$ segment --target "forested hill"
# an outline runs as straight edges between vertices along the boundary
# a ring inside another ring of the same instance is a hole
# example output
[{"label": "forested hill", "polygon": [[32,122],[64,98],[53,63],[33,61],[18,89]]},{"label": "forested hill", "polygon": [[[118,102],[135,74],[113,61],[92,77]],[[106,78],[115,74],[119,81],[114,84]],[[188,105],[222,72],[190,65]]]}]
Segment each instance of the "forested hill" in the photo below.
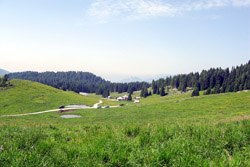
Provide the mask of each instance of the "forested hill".
[{"label": "forested hill", "polygon": [[61,89],[66,90],[72,90],[78,92],[78,91],[87,92],[94,92],[96,88],[96,85],[100,85],[104,84],[109,83],[109,82],[91,73],[87,72],[77,72],[73,71],[67,72],[41,72],[43,73],[28,71],[26,72],[21,72],[13,73],[9,74],[9,78],[12,79],[21,79],[35,81]]},{"label": "forested hill", "polygon": [[34,81],[42,83],[60,89],[64,90],[68,90],[78,92],[84,92],[101,94],[105,97],[109,95],[109,92],[117,92],[121,93],[123,92],[140,90],[144,84],[145,84],[148,88],[149,84],[144,82],[121,83],[112,83],[101,78],[91,73],[87,72],[77,72],[73,71],[67,72],[44,72],[40,73],[36,72],[29,71],[25,72],[9,73],[9,79],[20,79]]},{"label": "forested hill", "polygon": [[186,74],[182,74],[164,78],[154,81],[150,84],[146,82],[115,83],[112,83],[101,78],[91,73],[87,72],[76,72],[72,71],[68,72],[45,72],[41,73],[35,72],[21,72],[8,74],[10,79],[21,79],[34,81],[42,83],[60,89],[64,90],[68,90],[78,92],[85,92],[92,93],[101,94],[105,97],[109,96],[109,92],[116,92],[120,93],[125,92],[132,93],[133,91],[142,90],[143,86],[145,89],[152,85],[153,91],[155,95],[158,89],[158,92],[166,86],[170,86],[184,92],[186,91],[187,87],[191,87],[195,90],[199,91],[206,90],[205,92],[206,94],[215,93],[234,92],[246,89],[250,89],[250,61],[245,64],[240,66],[232,67],[231,70],[228,68],[224,69],[220,68],[211,68],[208,70],[203,70],[200,74],[199,72]]},{"label": "forested hill", "polygon": [[181,91],[185,92],[187,87],[191,87],[197,90],[198,91],[206,90],[204,94],[210,94],[230,92],[234,92],[242,90],[250,89],[250,60],[249,62],[243,65],[237,66],[230,69],[228,68],[224,69],[220,68],[211,68],[208,70],[204,70],[200,73],[196,72],[196,73],[183,74],[177,75],[170,77],[166,77],[166,79],[160,79],[156,81],[153,81],[152,85],[154,92],[162,85],[166,86],[170,86],[178,89]]}]

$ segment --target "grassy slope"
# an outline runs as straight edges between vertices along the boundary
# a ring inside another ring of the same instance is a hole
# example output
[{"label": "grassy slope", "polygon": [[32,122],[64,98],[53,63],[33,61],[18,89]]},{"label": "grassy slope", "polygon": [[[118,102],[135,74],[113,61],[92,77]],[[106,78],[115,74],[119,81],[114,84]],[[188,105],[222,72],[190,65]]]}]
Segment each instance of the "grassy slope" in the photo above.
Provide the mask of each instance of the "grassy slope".
[{"label": "grassy slope", "polygon": [[250,115],[250,92],[243,92],[239,93],[232,93],[202,96],[196,97],[190,97],[190,93],[183,94],[175,96],[168,96],[162,97],[155,95],[141,100],[141,103],[137,104],[131,103],[127,106],[115,108],[101,109],[95,110],[97,109],[79,110],[72,113],[84,116],[73,120],[71,119],[61,119],[60,115],[69,113],[50,113],[39,115],[33,115],[15,118],[3,118],[7,120],[1,123],[10,125],[12,125],[13,121],[6,121],[16,119],[15,124],[25,125],[34,124],[57,125],[74,126],[91,125],[95,124],[102,125],[109,125],[122,126],[125,124],[142,125],[140,124],[146,125],[147,123],[160,124],[164,124],[166,125],[175,123],[182,124],[192,124],[197,123],[198,125],[203,124],[215,124],[219,122],[227,122],[242,117]]},{"label": "grassy slope", "polygon": [[11,118],[1,118],[0,125],[0,145],[4,145],[4,150],[0,154],[0,166],[13,166],[17,165],[26,166],[40,166],[44,165],[51,166],[165,166],[246,166],[249,164],[250,140],[250,123],[249,119],[250,111],[250,92],[243,92],[239,93],[232,93],[194,97],[190,98],[190,93],[185,94],[161,97],[155,95],[141,100],[141,104],[135,104],[131,103],[127,106],[117,108],[81,110],[72,113],[82,115],[82,118],[68,119],[61,119],[60,115],[69,113],[50,113]]},{"label": "grassy slope", "polygon": [[35,82],[28,81],[22,80],[11,80],[11,83],[13,86],[6,88],[0,88],[0,115],[9,114],[14,114],[27,113],[46,110],[58,108],[58,106],[62,105],[75,104],[85,104],[91,106],[99,101],[96,99],[87,97],[79,95],[73,92],[67,92],[53,88],[53,87],[48,86]]}]

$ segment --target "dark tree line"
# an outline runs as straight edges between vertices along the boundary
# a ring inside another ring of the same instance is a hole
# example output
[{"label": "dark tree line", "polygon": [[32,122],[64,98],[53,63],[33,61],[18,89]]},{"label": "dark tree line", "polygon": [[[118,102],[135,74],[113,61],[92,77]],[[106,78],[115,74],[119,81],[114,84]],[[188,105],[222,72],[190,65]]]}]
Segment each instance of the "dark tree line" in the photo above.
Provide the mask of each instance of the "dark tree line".
[{"label": "dark tree line", "polygon": [[39,82],[59,89],[72,91],[79,92],[95,93],[104,97],[105,97],[109,96],[110,92],[119,92],[117,93],[127,92],[129,93],[134,91],[141,90],[143,85],[150,86],[150,84],[145,82],[141,82],[121,83],[113,83],[109,81],[107,81],[91,73],[87,72],[77,72],[73,71],[67,72],[45,72],[41,73],[28,71],[27,72],[23,72],[13,73],[9,74],[10,79],[21,79]]},{"label": "dark tree line", "polygon": [[230,92],[234,92],[242,90],[250,89],[250,61],[244,65],[233,67],[230,71],[229,68],[224,69],[218,68],[211,68],[208,70],[204,70],[200,73],[196,72],[197,73],[181,74],[177,75],[168,77],[165,79],[161,79],[152,82],[153,93],[158,95],[159,89],[162,85],[166,86],[170,86],[184,92],[186,91],[187,87],[191,87],[195,90],[194,95],[198,96],[197,92],[199,91],[206,90],[204,94],[212,94]]},{"label": "dark tree line", "polygon": [[[73,71],[67,72],[46,72],[42,73],[27,71],[29,72],[21,72],[8,74],[10,79],[21,79],[34,81],[42,83],[59,89],[80,92],[95,93],[104,97],[109,96],[110,92],[119,92],[117,93],[127,92],[132,95],[134,91],[142,90],[141,96],[144,97],[151,95],[151,91],[148,92],[147,88],[152,87],[152,94],[158,94],[162,96],[166,95],[165,91],[165,87],[170,86],[184,92],[186,91],[188,87],[192,87],[194,91],[193,96],[197,96],[199,91],[206,90],[204,94],[219,93],[230,92],[234,92],[246,89],[250,89],[250,61],[244,65],[233,67],[230,71],[229,68],[224,69],[218,68],[211,68],[208,70],[204,70],[200,73],[179,74],[174,76],[166,77],[166,79],[161,79],[154,81],[150,84],[146,82],[115,83],[110,82],[103,79],[91,73],[87,72],[77,72]],[[0,84],[4,86],[4,79],[1,79]]]},{"label": "dark tree line", "polygon": [[[107,97],[106,94],[108,93],[105,93],[106,91],[111,92],[116,92],[121,93],[126,92],[130,94],[133,94],[134,90],[135,91],[141,90],[144,85],[148,88],[149,86],[150,88],[150,84],[145,82],[132,82],[128,83],[111,83],[99,85],[100,86],[96,89],[95,93],[98,95],[102,95],[104,94],[106,95],[102,97]],[[109,93],[108,94],[109,96]]]}]

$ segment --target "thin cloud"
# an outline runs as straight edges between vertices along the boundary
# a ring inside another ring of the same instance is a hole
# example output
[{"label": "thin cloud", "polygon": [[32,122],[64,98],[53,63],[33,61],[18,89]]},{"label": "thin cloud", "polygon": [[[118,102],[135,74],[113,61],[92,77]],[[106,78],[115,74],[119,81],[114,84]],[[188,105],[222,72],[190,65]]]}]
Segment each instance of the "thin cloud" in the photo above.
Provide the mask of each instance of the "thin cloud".
[{"label": "thin cloud", "polygon": [[172,17],[180,14],[185,12],[201,10],[207,10],[212,8],[233,7],[243,7],[250,6],[250,0],[195,0],[192,2],[186,2],[172,3],[167,1],[161,0],[95,0],[91,5],[87,12],[88,17],[96,18],[100,22],[106,22],[112,20],[120,19],[131,20],[150,18],[160,16],[168,17]]},{"label": "thin cloud", "polygon": [[91,6],[88,11],[88,15],[92,17],[95,17],[100,20],[110,19],[113,17],[120,17],[128,19],[134,19],[147,18],[157,16],[172,16],[176,14],[177,12],[176,8],[174,6],[173,8],[171,4],[164,4],[160,1],[156,1],[136,0],[129,0],[125,1],[121,0],[98,0],[91,4]]}]

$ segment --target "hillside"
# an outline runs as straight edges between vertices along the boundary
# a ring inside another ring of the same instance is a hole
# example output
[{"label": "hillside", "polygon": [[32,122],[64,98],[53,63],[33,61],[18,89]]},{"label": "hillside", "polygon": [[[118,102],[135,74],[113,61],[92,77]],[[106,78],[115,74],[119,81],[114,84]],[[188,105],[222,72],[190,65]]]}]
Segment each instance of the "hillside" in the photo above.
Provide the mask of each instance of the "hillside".
[{"label": "hillside", "polygon": [[0,69],[0,76],[4,75],[9,73],[9,72],[3,69]]},{"label": "hillside", "polygon": [[[0,139],[3,149],[4,154],[0,154],[0,166],[39,166],[43,165],[54,166],[248,166],[250,146],[249,139],[249,121],[250,109],[249,99],[250,91],[242,91],[237,93],[231,93],[211,95],[202,95],[199,97],[190,97],[190,92],[182,94],[176,92],[168,96],[162,97],[155,95],[142,99],[140,104],[130,104],[120,108],[92,109],[75,111],[72,113],[83,116],[81,118],[67,119],[59,117],[68,113],[59,113],[55,112],[37,115],[33,115],[18,117],[2,117],[0,123]],[[13,137],[13,141],[8,139]]]},{"label": "hillside", "polygon": [[66,72],[41,72],[43,73],[28,71],[26,72],[21,72],[13,73],[9,74],[9,78],[12,79],[20,79],[34,81],[54,87],[58,89],[74,91],[75,92],[80,92],[95,93],[100,94],[106,97],[108,96],[108,92],[120,92],[118,93],[126,92],[132,90],[137,91],[135,90],[140,90],[145,83],[148,87],[149,85],[148,83],[142,82],[120,83],[112,83],[101,78],[91,73],[87,72],[72,71]]},{"label": "hillside", "polygon": [[26,72],[21,72],[13,73],[9,74],[10,79],[20,79],[34,81],[42,83],[59,89],[75,91],[76,92],[95,92],[95,89],[100,85],[108,83],[109,82],[91,73],[87,72],[77,72],[73,71],[65,72],[44,72],[40,73],[36,72],[28,71]]},{"label": "hillside", "polygon": [[76,104],[84,104],[92,106],[93,104],[98,102],[98,100],[93,98],[82,96],[72,92],[63,91],[40,83],[30,81],[20,80],[9,80],[12,86],[5,88],[0,88],[0,115],[9,114],[17,114],[41,111],[49,109],[54,109],[59,108],[57,107],[61,105]]},{"label": "hillside", "polygon": [[181,74],[168,77],[164,79],[164,78],[157,80],[152,82],[153,92],[154,92],[163,85],[168,86],[172,86],[170,87],[175,88],[183,92],[187,91],[188,90],[186,89],[191,87],[195,89],[200,91],[207,90],[205,94],[214,94],[230,92],[236,92],[238,91],[250,89],[250,61],[247,62],[249,63],[243,64],[239,65],[241,66],[232,67],[231,70],[228,68],[224,69],[220,68],[211,68],[208,70],[202,70],[202,72],[198,72],[194,73],[192,72],[188,74]]}]

